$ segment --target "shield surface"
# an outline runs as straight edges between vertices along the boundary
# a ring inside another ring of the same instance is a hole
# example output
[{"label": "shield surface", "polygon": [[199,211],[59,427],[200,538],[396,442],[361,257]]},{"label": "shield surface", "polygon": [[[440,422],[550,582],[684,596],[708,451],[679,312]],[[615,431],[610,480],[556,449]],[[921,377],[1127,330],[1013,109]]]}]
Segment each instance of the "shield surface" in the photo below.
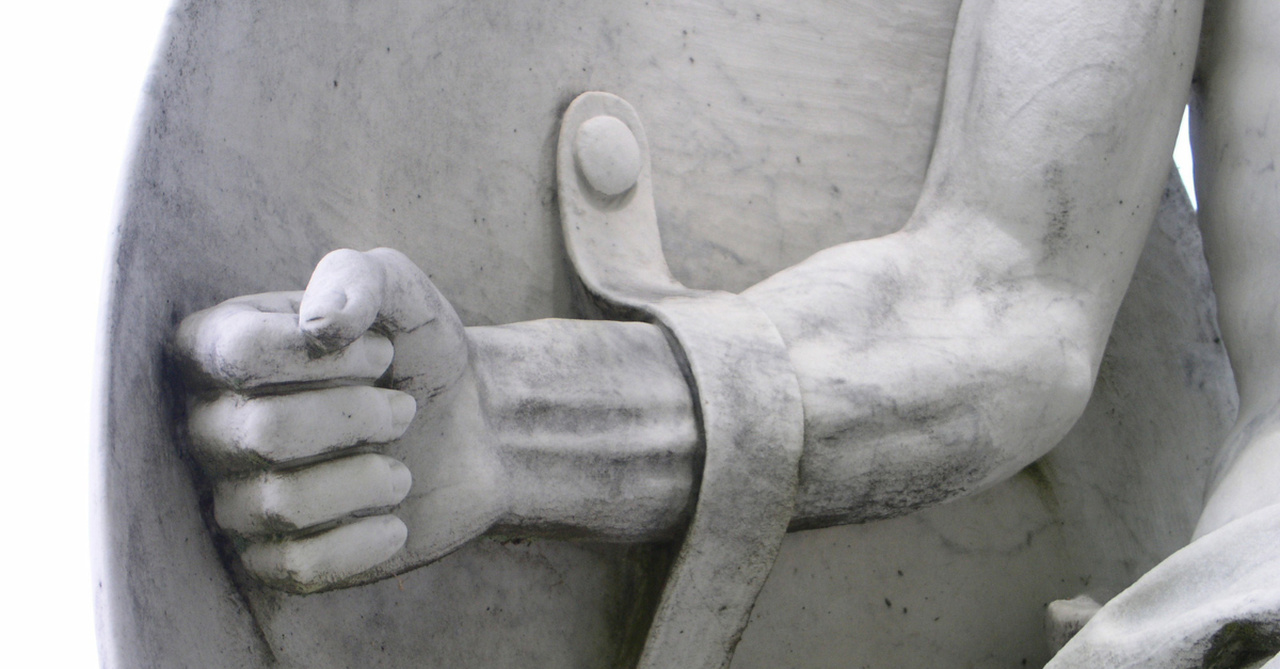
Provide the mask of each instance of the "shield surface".
[{"label": "shield surface", "polygon": [[[633,104],[648,133],[658,222],[667,262],[686,286],[738,291],[826,247],[896,231],[912,211],[928,166],[959,0],[628,3],[600,0],[508,3],[189,0],[176,6],[150,85],[115,251],[98,471],[97,574],[101,654],[108,667],[609,667],[632,662],[671,557],[669,546],[482,539],[427,567],[368,586],[304,597],[281,594],[235,577],[234,556],[207,528],[207,494],[182,450],[184,399],[167,348],[182,317],[238,294],[303,288],[316,261],[332,248],[397,247],[425,269],[469,326],[577,315],[557,210],[555,154],[561,114],[577,94],[594,89],[615,93]],[[733,667],[928,666],[1039,666],[1049,657],[1042,630],[1045,603],[1087,592],[1103,602],[1187,541],[1200,508],[1207,463],[1234,414],[1234,394],[1192,213],[1174,178],[1120,314],[1086,415],[1053,453],[1014,478],[982,494],[900,519],[789,534],[735,656]]]}]

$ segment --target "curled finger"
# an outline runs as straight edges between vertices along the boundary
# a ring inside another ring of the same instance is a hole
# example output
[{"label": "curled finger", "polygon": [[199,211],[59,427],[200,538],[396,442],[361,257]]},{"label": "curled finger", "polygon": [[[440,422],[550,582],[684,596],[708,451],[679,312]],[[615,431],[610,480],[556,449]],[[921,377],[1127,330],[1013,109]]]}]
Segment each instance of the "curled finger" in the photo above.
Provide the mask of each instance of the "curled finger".
[{"label": "curled finger", "polygon": [[363,443],[384,443],[400,437],[408,427],[416,411],[416,402],[412,396],[398,391],[367,386],[349,386],[288,394],[248,398],[231,392],[222,393],[212,400],[193,399],[189,410],[188,429],[192,447],[207,470],[218,472],[267,467],[321,455]]},{"label": "curled finger", "polygon": [[392,458],[375,454],[361,454],[284,472],[268,472],[218,483],[214,493],[214,517],[221,527],[241,535],[262,535],[294,532],[350,517],[361,512],[391,507],[403,500],[410,490],[412,477],[407,467]]},{"label": "curled finger", "polygon": [[237,298],[188,316],[180,325],[175,340],[177,352],[185,364],[188,381],[197,387],[218,387],[247,390],[282,384],[309,383],[338,379],[376,379],[388,368],[394,355],[390,340],[378,334],[367,332],[353,338],[346,347],[325,353],[319,350],[300,328],[296,311],[300,298],[299,293],[273,293]]},{"label": "curled finger", "polygon": [[347,579],[373,568],[391,558],[404,544],[407,537],[407,526],[393,515],[370,516],[306,538],[250,544],[240,556],[247,571],[257,579],[286,591],[301,593],[313,592],[336,585]]}]

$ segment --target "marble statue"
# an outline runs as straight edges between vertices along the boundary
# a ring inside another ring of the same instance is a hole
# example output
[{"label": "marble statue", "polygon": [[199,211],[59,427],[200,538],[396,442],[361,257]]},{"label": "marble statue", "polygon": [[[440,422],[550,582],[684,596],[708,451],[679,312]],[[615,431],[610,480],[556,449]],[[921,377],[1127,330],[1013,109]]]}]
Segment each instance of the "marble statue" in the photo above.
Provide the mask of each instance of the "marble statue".
[{"label": "marble statue", "polygon": [[[853,659],[752,639],[781,596],[822,608],[826,587],[771,585],[841,547],[793,548],[798,542],[848,536],[935,513],[972,514],[985,537],[1017,536],[1008,552],[1040,572],[1008,586],[1049,621],[1050,667],[1271,667],[1280,648],[1280,501],[1276,372],[1280,137],[1268,122],[1280,108],[1280,5],[1262,0],[1015,3],[991,0],[923,0],[830,7],[610,7],[610,3],[553,3],[544,15],[489,5],[447,9],[331,3],[274,9],[195,1],[180,6],[152,105],[122,237],[110,338],[146,331],[110,359],[109,390],[163,398],[153,413],[108,407],[105,536],[129,546],[104,559],[103,640],[107,665],[510,666],[525,652],[535,667],[917,666],[889,646]],[[999,666],[1026,651],[984,651],[918,584],[871,602],[890,625],[936,610],[923,654],[941,666]],[[1180,242],[1146,270],[1153,237],[1191,220],[1180,190],[1167,187],[1170,148],[1191,90],[1200,222],[1228,369],[1196,244]],[[1125,381],[1123,342],[1157,330],[1188,331],[1193,344],[1141,343],[1143,355],[1166,360],[1180,390],[1143,386],[1134,444],[1097,431],[1138,415],[1099,409],[1102,395]],[[1170,308],[1129,324],[1121,305],[1145,290],[1168,290]],[[1125,539],[1078,558],[1122,509],[1137,509]],[[901,563],[913,558],[905,539],[865,547]],[[181,578],[159,567],[175,551],[197,551]],[[546,584],[506,563],[559,563]],[[129,512],[171,490],[184,509]],[[1001,604],[958,601],[945,610],[999,615]],[[1163,496],[1148,505],[1120,490],[1128,486]],[[126,455],[122,443],[149,444],[149,455]],[[1134,454],[1119,464],[1095,456],[1109,450]],[[689,45],[733,25],[701,52]],[[581,638],[565,628],[609,624]],[[866,166],[854,183],[833,174]],[[180,642],[140,630],[154,623]],[[877,580],[833,566],[847,580]]]}]

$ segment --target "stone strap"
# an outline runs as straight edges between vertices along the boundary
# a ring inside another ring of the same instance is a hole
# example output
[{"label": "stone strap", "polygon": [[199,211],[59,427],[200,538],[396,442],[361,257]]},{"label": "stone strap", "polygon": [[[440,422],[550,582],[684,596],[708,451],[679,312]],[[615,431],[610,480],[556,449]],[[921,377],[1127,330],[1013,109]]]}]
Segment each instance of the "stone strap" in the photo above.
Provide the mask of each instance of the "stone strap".
[{"label": "stone strap", "polygon": [[642,669],[719,669],[727,666],[776,556],[793,513],[803,435],[803,413],[799,389],[784,342],[767,316],[744,298],[726,292],[690,290],[672,278],[661,249],[653,203],[647,142],[636,112],[625,101],[607,93],[586,93],[570,104],[562,123],[557,160],[561,212],[568,253],[588,294],[605,312],[656,321],[671,333],[688,365],[705,440],[705,457],[695,513],[665,587],[638,666]]}]

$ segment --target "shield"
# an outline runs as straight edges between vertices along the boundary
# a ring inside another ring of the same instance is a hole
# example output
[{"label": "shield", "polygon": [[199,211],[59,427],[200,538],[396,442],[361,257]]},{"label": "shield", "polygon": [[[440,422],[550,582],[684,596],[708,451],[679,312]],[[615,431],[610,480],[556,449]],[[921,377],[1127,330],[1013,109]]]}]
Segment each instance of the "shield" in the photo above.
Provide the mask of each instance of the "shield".
[{"label": "shield", "polygon": [[[556,202],[556,145],[561,115],[578,93],[602,89],[628,99],[646,124],[661,245],[673,273],[687,287],[738,291],[831,245],[890,233],[905,222],[919,193],[932,145],[958,0],[715,3],[318,1],[190,0],[176,6],[149,88],[117,241],[109,306],[97,491],[96,568],[100,638],[105,667],[609,667],[633,662],[671,561],[671,546],[482,539],[429,566],[373,585],[305,597],[282,594],[233,577],[233,553],[207,527],[207,494],[182,450],[183,398],[167,346],[183,316],[238,294],[303,288],[316,261],[332,248],[388,246],[402,250],[427,271],[469,326],[577,315]],[[1113,333],[1092,401],[1078,425],[1049,457],[986,493],[892,521],[793,533],[785,541],[735,656],[733,667],[1040,665],[1050,654],[1042,634],[1044,604],[1087,591],[1103,602],[1187,541],[1199,510],[1206,465],[1234,413],[1234,390],[1216,324],[1193,215],[1174,179]]]}]

